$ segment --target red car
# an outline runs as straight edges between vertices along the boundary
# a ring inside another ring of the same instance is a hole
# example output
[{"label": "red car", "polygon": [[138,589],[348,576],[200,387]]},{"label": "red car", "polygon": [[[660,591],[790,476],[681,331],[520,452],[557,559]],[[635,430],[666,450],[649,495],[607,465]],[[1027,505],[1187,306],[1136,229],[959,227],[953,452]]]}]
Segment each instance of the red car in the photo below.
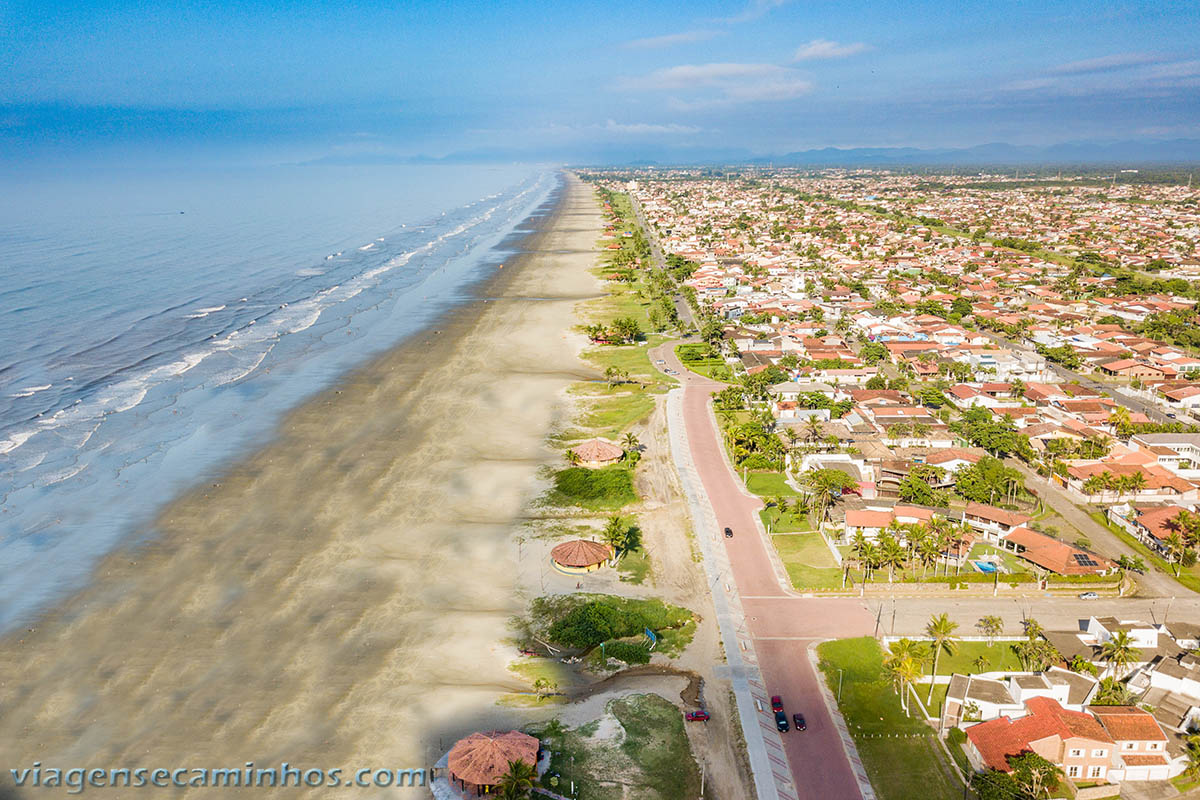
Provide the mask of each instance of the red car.
[{"label": "red car", "polygon": [[783,711],[783,706],[782,701],[780,696],[776,695],[771,697],[771,708],[773,712],[779,712]]},{"label": "red car", "polygon": [[688,721],[707,721],[710,719],[710,715],[706,710],[689,711],[685,715],[685,719]]}]

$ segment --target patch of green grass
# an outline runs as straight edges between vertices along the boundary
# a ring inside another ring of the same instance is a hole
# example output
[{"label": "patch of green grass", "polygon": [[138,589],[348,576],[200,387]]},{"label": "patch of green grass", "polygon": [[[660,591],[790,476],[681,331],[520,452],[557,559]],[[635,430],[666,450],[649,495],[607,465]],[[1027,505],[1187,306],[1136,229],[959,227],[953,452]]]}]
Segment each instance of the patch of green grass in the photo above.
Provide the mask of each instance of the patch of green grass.
[{"label": "patch of green grass", "polygon": [[508,665],[508,669],[532,685],[538,679],[545,679],[552,685],[563,688],[573,681],[573,674],[564,664],[556,659],[523,657],[519,660],[513,662]]},{"label": "patch of green grass", "polygon": [[[1014,642],[1008,641],[998,641],[989,646],[987,642],[972,641],[968,642],[955,642],[955,651],[952,655],[943,651],[938,661],[938,675],[943,676],[955,673],[970,674],[994,671],[1020,671],[1022,666],[1013,648]],[[965,635],[977,635],[977,630],[960,628],[958,632]],[[981,657],[987,660],[987,665],[981,670],[974,663]],[[931,661],[926,670],[927,675],[931,665]],[[922,695],[929,689],[927,684]]]},{"label": "patch of green grass", "polygon": [[[655,393],[664,392],[678,383],[676,379],[663,373],[652,364],[649,355],[650,350],[665,341],[666,337],[655,334],[648,337],[645,343],[630,345],[602,345],[592,347],[584,351],[583,358],[602,372],[611,366],[627,372],[631,380],[641,384],[643,388]],[[618,384],[615,390],[627,390],[630,386]]]},{"label": "patch of green grass", "polygon": [[642,584],[651,572],[651,560],[649,555],[643,547],[636,551],[625,554],[618,563],[617,569],[621,576],[620,581],[638,585]]},{"label": "patch of green grass", "polygon": [[949,683],[935,685],[933,692],[932,699],[928,700],[928,684],[923,687],[918,685],[918,693],[922,702],[932,717],[940,717],[949,688]]},{"label": "patch of green grass", "polygon": [[696,764],[690,753],[682,716],[675,706],[657,695],[635,695],[613,702],[611,709],[624,728],[626,735],[622,748],[626,755],[642,768],[648,787],[664,798],[684,798],[698,796],[699,776]]},{"label": "patch of green grass", "polygon": [[720,355],[709,355],[710,351],[709,346],[705,344],[690,343],[678,345],[675,350],[680,360],[688,369],[711,379],[730,383],[733,374],[731,368]]},{"label": "patch of green grass", "polygon": [[[979,541],[971,550],[968,557],[969,560],[981,559],[985,556],[998,556],[1001,562],[1010,573],[1023,573],[1028,572],[1027,562],[1025,562],[1009,551],[1003,550]],[[1004,580],[1005,575],[1001,575],[1000,580]]]},{"label": "patch of green grass", "polygon": [[785,477],[782,473],[762,471],[764,472],[749,472],[746,481],[746,489],[754,494],[764,497],[784,496],[790,498],[798,497],[799,493],[787,484]]},{"label": "patch of green grass", "polygon": [[877,795],[885,800],[907,800],[914,797],[953,800],[961,795],[961,786],[955,779],[951,767],[945,763],[929,726],[905,714],[891,682],[883,670],[883,652],[873,637],[829,641],[819,645],[820,667],[827,683],[836,695],[841,678],[841,700],[839,705]]},{"label": "patch of green grass", "polygon": [[632,470],[623,463],[597,469],[572,466],[554,473],[554,487],[546,496],[545,503],[560,506],[576,506],[595,511],[617,510],[637,500],[632,481]]},{"label": "patch of green grass", "polygon": [[808,533],[772,535],[772,540],[788,574],[794,589],[798,590],[811,589],[841,589],[842,571],[818,532]]},{"label": "patch of green grass", "polygon": [[759,515],[765,527],[773,533],[783,533],[807,531],[814,530],[807,514],[798,514],[790,509],[784,514],[780,515],[774,506],[760,510]]},{"label": "patch of green grass", "polygon": [[1189,568],[1180,567],[1179,575],[1175,575],[1174,566],[1170,564],[1156,552],[1118,526],[1110,524],[1103,512],[1097,511],[1088,513],[1092,518],[1105,527],[1144,558],[1148,565],[1170,576],[1183,586],[1193,591],[1200,592],[1200,565]]},{"label": "patch of green grass", "polygon": [[580,421],[594,430],[597,435],[614,440],[619,439],[622,432],[647,418],[652,413],[655,403],[653,396],[642,391],[636,390],[602,395],[593,400],[590,409]]},{"label": "patch of green grass", "polygon": [[1184,773],[1171,779],[1172,785],[1183,794],[1200,786],[1200,778],[1191,778]]}]

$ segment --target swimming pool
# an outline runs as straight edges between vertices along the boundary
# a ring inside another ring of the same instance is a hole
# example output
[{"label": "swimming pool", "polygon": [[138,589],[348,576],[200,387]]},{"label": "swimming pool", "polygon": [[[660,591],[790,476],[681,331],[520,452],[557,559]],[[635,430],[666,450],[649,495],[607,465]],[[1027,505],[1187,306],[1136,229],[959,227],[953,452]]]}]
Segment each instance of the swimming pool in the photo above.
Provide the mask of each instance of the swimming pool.
[{"label": "swimming pool", "polygon": [[982,561],[975,561],[974,564],[978,570],[984,573],[991,574],[997,572],[997,568],[993,563]]}]

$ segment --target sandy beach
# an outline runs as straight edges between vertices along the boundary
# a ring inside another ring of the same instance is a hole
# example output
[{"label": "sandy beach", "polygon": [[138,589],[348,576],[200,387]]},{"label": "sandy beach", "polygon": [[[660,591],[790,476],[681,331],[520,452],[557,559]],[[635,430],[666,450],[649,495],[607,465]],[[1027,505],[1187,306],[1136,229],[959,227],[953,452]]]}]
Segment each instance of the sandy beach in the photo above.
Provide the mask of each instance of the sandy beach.
[{"label": "sandy beach", "polygon": [[[584,339],[572,330],[576,303],[601,291],[591,272],[602,220],[589,188],[569,176],[559,203],[524,241],[525,253],[488,281],[479,300],[463,305],[430,331],[374,361],[286,417],[273,444],[165,507],[152,544],[112,555],[100,565],[90,586],[0,646],[0,766],[199,767],[274,766],[283,761],[320,768],[427,767],[458,734],[505,722],[506,710],[493,705],[498,694],[527,688],[504,668],[513,651],[504,641],[508,619],[523,608],[514,532],[526,503],[540,491],[539,468],[558,457],[545,440],[569,409],[564,387],[587,374],[577,356]],[[323,796],[325,791],[275,790],[278,796]],[[12,797],[57,794],[20,789]]]}]

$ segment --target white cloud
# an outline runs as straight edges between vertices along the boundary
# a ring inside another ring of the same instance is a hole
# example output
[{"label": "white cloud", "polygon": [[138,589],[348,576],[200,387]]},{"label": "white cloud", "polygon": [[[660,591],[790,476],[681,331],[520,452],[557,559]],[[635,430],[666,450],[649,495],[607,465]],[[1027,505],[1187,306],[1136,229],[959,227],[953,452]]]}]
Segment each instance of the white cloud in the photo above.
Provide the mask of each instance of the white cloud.
[{"label": "white cloud", "polygon": [[1069,75],[1108,71],[1160,62],[1161,58],[1147,54],[1137,53],[1121,53],[1070,62],[1058,65],[1050,70],[1051,73]]},{"label": "white cloud", "polygon": [[750,0],[745,10],[741,13],[733,17],[723,18],[717,21],[728,23],[739,23],[751,21],[760,18],[774,9],[784,5],[790,0]]},{"label": "white cloud", "polygon": [[814,84],[796,70],[778,65],[758,63],[711,63],[692,65],[681,65],[657,70],[646,75],[621,81],[622,88],[643,91],[674,91],[701,92],[707,96],[689,100],[672,99],[672,107],[678,109],[693,109],[703,107],[744,102],[783,101],[803,95],[812,90]]},{"label": "white cloud", "polygon": [[672,123],[668,124],[634,123],[618,123],[610,118],[605,125],[604,130],[611,133],[633,135],[676,135],[697,133],[702,130],[698,127]]},{"label": "white cloud", "polygon": [[814,39],[798,48],[793,57],[793,61],[820,60],[843,58],[869,50],[870,46],[863,42],[843,43],[822,39]]},{"label": "white cloud", "polygon": [[703,30],[696,30],[658,36],[636,39],[625,43],[621,46],[626,49],[663,49],[679,45],[707,41],[719,35],[717,31]]}]

